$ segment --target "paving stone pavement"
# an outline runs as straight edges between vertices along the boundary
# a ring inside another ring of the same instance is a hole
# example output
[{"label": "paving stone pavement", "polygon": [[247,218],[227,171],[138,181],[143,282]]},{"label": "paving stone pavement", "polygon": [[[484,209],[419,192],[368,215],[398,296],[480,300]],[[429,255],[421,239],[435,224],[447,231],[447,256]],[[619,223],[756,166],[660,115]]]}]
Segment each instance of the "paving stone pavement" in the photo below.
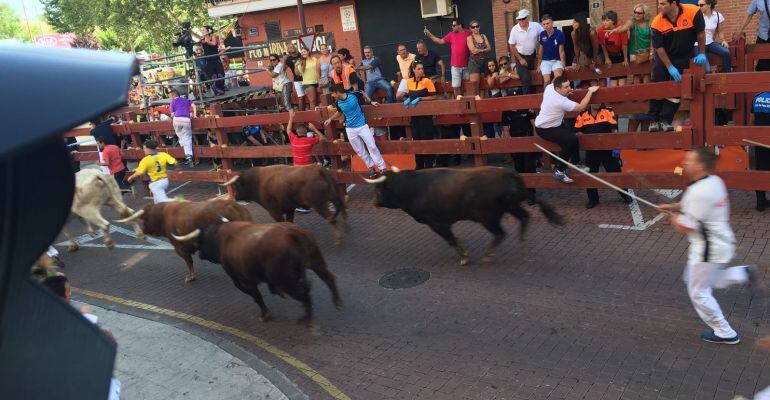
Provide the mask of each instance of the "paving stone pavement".
[{"label": "paving stone pavement", "polygon": [[121,383],[121,400],[150,399],[232,399],[287,400],[286,396],[266,378],[242,361],[211,342],[173,326],[128,314],[101,308],[96,305],[75,301],[73,307],[89,306],[98,318],[99,325],[112,333],[118,343],[114,375]]},{"label": "paving stone pavement", "polygon": [[[533,216],[527,242],[519,242],[515,220],[507,216],[503,225],[511,233],[498,250],[495,263],[482,264],[479,259],[492,237],[477,224],[461,222],[453,229],[474,258],[468,267],[458,266],[456,253],[424,225],[420,225],[399,210],[375,209],[371,204],[372,188],[360,185],[352,189],[349,209],[351,230],[336,247],[328,225],[315,214],[298,215],[295,222],[315,235],[338,284],[346,307],[341,313],[334,309],[329,292],[314,275],[312,292],[320,333],[314,336],[294,322],[303,314],[298,303],[267,294],[265,298],[276,319],[262,324],[254,301],[236,289],[219,266],[195,259],[198,281],[185,285],[185,264],[173,251],[89,248],[63,255],[73,286],[188,313],[253,334],[305,362],[352,399],[730,399],[737,394],[749,396],[770,384],[768,356],[754,347],[756,340],[770,333],[767,301],[750,301],[745,289],[737,288],[717,292],[718,299],[732,325],[742,336],[743,342],[735,347],[703,343],[698,336],[707,330],[690,305],[681,279],[688,241],[661,220],[643,230],[599,229],[599,224],[634,225],[629,208],[608,191],[600,191],[602,203],[594,210],[586,210],[583,190],[543,191],[538,193],[568,219],[564,227],[550,226],[535,208],[528,208]],[[732,192],[732,224],[739,244],[735,263],[759,263],[766,276],[770,250],[767,246],[770,214],[753,210],[753,192]],[[309,376],[250,342],[223,333],[222,337],[246,349],[285,374],[312,399],[334,398]],[[417,268],[430,272],[430,280],[412,289],[390,290],[377,285],[382,275],[402,268]],[[214,184],[192,183],[175,192],[192,201],[209,198],[218,192]],[[257,223],[272,222],[261,206],[247,205]],[[669,199],[646,189],[638,194],[658,203]],[[657,213],[643,207],[637,217],[650,222]],[[134,239],[114,234],[115,243],[137,243]],[[145,200],[128,198],[129,205],[139,207]]]}]

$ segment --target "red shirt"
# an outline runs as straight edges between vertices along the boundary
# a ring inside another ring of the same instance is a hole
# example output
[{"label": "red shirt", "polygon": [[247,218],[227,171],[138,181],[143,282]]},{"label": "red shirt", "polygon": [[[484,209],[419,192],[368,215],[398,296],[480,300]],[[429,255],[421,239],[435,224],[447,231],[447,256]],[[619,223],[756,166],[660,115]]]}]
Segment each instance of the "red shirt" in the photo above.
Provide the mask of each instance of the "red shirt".
[{"label": "red shirt", "polygon": [[629,41],[628,32],[616,33],[605,35],[605,31],[606,32],[610,31],[603,28],[598,29],[598,40],[600,45],[605,47],[608,53],[617,54],[623,54],[622,47],[624,45],[628,45]]},{"label": "red shirt", "polygon": [[120,156],[120,151],[118,147],[114,145],[106,145],[102,151],[102,155],[103,159],[108,159],[108,166],[110,174],[114,174],[126,168],[125,167]]},{"label": "red shirt", "polygon": [[289,132],[289,137],[293,158],[293,165],[296,166],[308,165],[312,163],[312,149],[314,145],[318,143],[320,139],[318,136],[308,137],[299,137],[293,132]]}]

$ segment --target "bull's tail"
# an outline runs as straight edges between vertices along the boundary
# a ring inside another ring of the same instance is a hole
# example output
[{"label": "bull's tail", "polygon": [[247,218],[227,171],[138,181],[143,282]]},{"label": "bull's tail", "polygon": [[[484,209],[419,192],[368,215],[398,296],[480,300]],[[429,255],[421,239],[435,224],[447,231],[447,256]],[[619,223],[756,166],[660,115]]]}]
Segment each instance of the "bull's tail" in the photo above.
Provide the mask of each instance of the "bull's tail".
[{"label": "bull's tail", "polygon": [[557,213],[553,207],[549,204],[542,200],[538,199],[535,202],[537,203],[541,211],[547,219],[549,223],[560,226],[565,224],[563,216]]},{"label": "bull's tail", "polygon": [[121,217],[125,218],[130,216],[135,212],[127,206],[123,201],[119,186],[113,177],[104,173],[96,174],[97,179],[107,188],[110,194],[109,203],[114,207]]},{"label": "bull's tail", "polygon": [[319,247],[314,239],[307,233],[303,231],[302,234],[294,235],[296,244],[301,248],[301,253],[306,255],[305,264],[305,268],[312,270],[327,286],[331,292],[335,306],[338,310],[342,309],[343,303],[339,295],[334,275],[329,270]]}]

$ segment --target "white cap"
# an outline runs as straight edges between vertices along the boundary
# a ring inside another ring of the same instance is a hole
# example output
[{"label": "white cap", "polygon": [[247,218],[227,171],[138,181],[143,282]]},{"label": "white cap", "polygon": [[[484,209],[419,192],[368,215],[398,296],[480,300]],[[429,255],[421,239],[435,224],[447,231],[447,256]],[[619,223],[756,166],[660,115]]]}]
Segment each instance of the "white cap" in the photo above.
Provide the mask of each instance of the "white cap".
[{"label": "white cap", "polygon": [[517,15],[517,20],[522,20],[526,18],[530,15],[530,12],[526,9],[520,9]]}]

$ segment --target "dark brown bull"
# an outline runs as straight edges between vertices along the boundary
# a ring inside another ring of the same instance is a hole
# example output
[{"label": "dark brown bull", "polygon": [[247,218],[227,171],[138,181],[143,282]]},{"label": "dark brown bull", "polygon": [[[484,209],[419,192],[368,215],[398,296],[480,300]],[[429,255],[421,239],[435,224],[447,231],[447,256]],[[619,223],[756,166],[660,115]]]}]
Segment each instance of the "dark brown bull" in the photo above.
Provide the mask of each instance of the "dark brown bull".
[{"label": "dark brown bull", "polygon": [[185,260],[188,270],[185,282],[190,282],[196,279],[195,271],[193,266],[192,255],[198,250],[195,242],[180,242],[173,238],[174,234],[186,233],[215,223],[222,222],[223,218],[229,221],[246,221],[251,222],[251,216],[247,210],[232,200],[217,198],[201,202],[177,201],[154,204],[149,204],[131,216],[118,222],[126,222],[142,218],[143,233],[154,236],[167,238],[179,256]]},{"label": "dark brown bull", "polygon": [[195,243],[195,247],[199,249],[200,258],[221,265],[239,290],[251,296],[261,309],[261,321],[270,320],[271,312],[264,302],[258,287],[260,283],[266,282],[271,293],[293,298],[303,304],[306,313],[298,322],[307,324],[308,328],[314,328],[310,287],[307,280],[306,269],[313,270],[329,288],[332,294],[334,303],[338,310],[342,308],[342,301],[338,293],[334,277],[329,271],[316,242],[310,235],[292,223],[255,224],[246,222],[229,222],[210,225],[192,232],[184,236],[174,236],[175,240]]},{"label": "dark brown bull", "polygon": [[338,215],[346,228],[347,226],[347,217],[345,200],[338,189],[336,182],[329,171],[318,165],[297,166],[275,165],[264,167],[257,167],[241,172],[223,185],[232,187],[235,200],[256,202],[266,209],[276,222],[293,222],[295,209],[299,207],[312,208],[320,215],[331,224],[336,242],[340,241],[341,236],[338,225]]},{"label": "dark brown bull", "polygon": [[[527,189],[521,176],[510,170],[496,167],[478,167],[480,168],[458,169],[439,168],[415,171],[387,172],[381,177],[367,182],[376,184],[374,202],[376,206],[403,210],[420,223],[426,224],[456,249],[460,256],[460,265],[469,263],[470,256],[457,241],[451,230],[452,224],[458,221],[467,220],[478,222],[494,235],[494,239],[485,253],[484,261],[492,261],[495,249],[507,235],[501,224],[502,217],[508,212],[520,221],[520,240],[525,240],[525,234],[530,216],[520,203],[527,198]],[[536,200],[541,210],[551,224],[563,225],[562,217],[555,212],[551,206],[540,200]]]}]

